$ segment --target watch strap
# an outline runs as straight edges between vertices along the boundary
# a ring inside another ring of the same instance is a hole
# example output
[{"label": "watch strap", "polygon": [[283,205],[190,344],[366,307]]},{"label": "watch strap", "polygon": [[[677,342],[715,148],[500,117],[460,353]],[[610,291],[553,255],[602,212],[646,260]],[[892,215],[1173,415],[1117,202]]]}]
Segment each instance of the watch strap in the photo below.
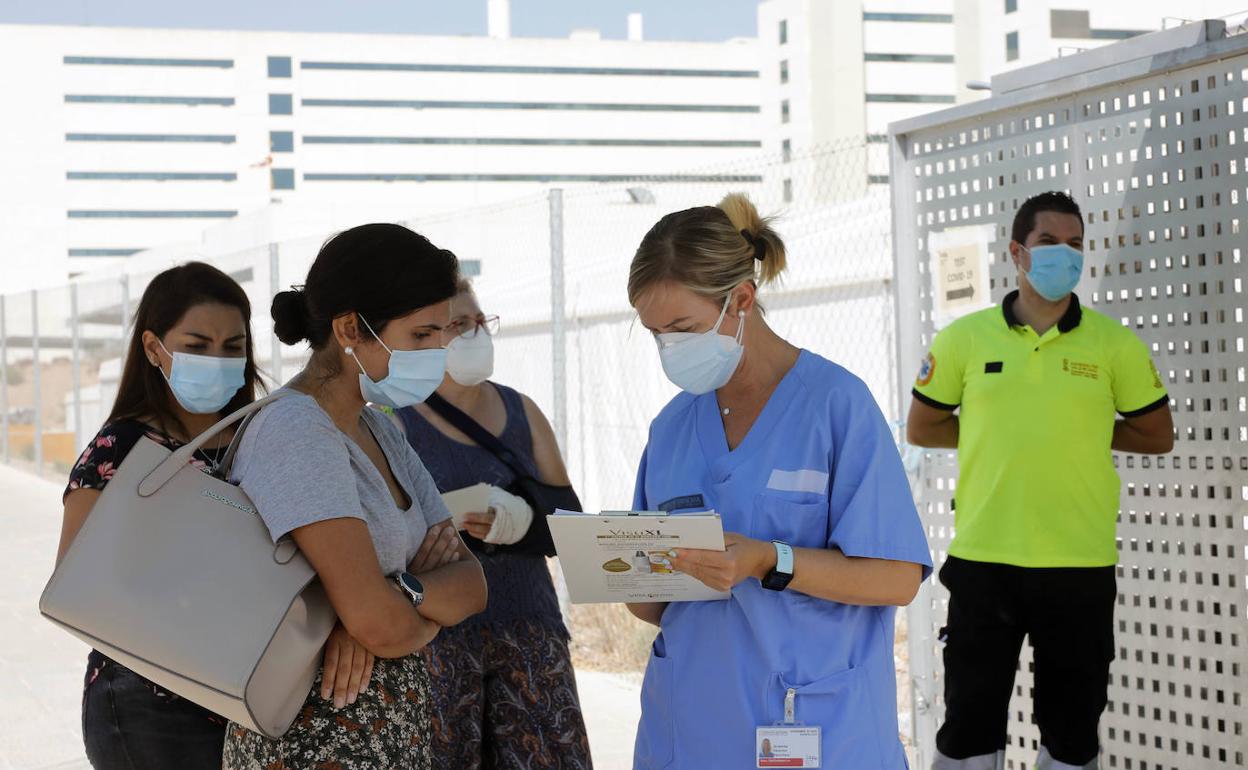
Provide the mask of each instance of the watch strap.
[{"label": "watch strap", "polygon": [[794,556],[792,546],[782,541],[771,541],[776,550],[777,558],[776,567],[769,572],[761,582],[763,588],[776,591],[783,591],[792,579],[794,566]]}]

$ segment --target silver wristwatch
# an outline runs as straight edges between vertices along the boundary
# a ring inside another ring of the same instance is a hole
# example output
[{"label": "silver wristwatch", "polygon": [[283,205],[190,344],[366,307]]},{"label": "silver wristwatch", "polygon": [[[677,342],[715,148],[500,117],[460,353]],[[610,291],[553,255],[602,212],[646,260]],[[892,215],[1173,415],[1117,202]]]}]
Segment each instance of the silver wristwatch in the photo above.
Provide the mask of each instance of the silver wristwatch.
[{"label": "silver wristwatch", "polygon": [[420,606],[423,602],[425,597],[423,584],[413,575],[405,571],[397,574],[394,579],[400,590],[411,602],[414,608]]}]

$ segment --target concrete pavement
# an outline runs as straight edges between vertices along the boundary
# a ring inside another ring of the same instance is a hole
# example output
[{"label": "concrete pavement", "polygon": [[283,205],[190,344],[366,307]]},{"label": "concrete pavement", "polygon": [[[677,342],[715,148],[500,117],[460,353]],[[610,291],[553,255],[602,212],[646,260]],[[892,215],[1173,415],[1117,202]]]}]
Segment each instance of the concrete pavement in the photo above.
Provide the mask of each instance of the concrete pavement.
[{"label": "concrete pavement", "polygon": [[[37,607],[39,594],[52,570],[61,521],[61,486],[0,464],[0,519],[4,535],[0,540],[0,770],[77,770],[90,767],[83,756],[80,725],[80,703],[87,647],[40,617]],[[632,744],[639,713],[638,686],[627,678],[599,672],[582,672],[577,679],[597,770],[625,770],[631,766]]]}]

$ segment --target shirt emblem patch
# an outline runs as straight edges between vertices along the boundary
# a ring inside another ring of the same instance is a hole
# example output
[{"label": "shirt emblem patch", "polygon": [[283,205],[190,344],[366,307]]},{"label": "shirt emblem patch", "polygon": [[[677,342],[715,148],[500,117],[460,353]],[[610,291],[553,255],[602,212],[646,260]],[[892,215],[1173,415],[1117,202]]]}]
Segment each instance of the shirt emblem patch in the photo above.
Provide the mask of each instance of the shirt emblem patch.
[{"label": "shirt emblem patch", "polygon": [[918,386],[927,386],[932,380],[936,366],[936,361],[933,355],[929,352],[922,361],[916,382]]},{"label": "shirt emblem patch", "polygon": [[1064,358],[1062,365],[1062,370],[1076,377],[1082,377],[1090,379],[1099,379],[1099,366],[1095,364],[1071,361]]}]

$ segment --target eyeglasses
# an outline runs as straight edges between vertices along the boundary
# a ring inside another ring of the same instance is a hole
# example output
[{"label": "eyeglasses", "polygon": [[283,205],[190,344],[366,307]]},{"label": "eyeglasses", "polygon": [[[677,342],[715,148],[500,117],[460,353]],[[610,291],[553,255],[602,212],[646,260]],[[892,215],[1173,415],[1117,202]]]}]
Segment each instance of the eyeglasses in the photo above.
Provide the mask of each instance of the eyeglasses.
[{"label": "eyeglasses", "polygon": [[501,326],[500,317],[496,315],[491,315],[468,320],[459,320],[453,321],[444,328],[444,334],[451,338],[460,337],[475,338],[481,329],[488,335],[492,337],[499,333]]}]

